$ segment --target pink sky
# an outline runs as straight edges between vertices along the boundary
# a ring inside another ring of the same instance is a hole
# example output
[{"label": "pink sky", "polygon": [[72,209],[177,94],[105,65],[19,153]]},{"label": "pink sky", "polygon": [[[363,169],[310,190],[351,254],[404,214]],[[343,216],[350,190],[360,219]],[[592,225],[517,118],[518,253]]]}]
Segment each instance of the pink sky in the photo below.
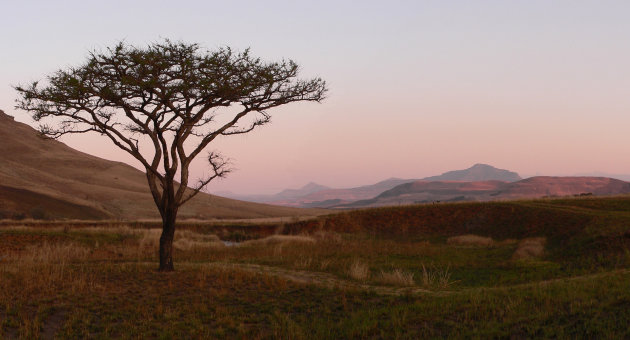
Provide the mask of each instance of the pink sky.
[{"label": "pink sky", "polygon": [[[568,175],[596,171],[630,175],[630,3],[623,1],[576,2],[572,1],[488,1],[392,2],[385,5],[380,2],[319,2],[310,5],[281,2],[249,2],[237,4],[182,1],[199,11],[172,12],[171,2],[150,2],[149,13],[142,14],[147,2],[139,1],[131,7],[116,1],[104,5],[70,1],[54,5],[36,1],[23,4],[4,5],[3,13],[13,13],[0,21],[5,46],[0,52],[0,78],[6,81],[0,89],[0,108],[22,121],[32,123],[24,113],[13,110],[16,93],[8,86],[39,79],[61,67],[82,63],[88,50],[108,46],[121,39],[140,45],[164,37],[200,43],[210,48],[226,44],[241,49],[251,45],[252,53],[268,60],[290,57],[300,63],[305,77],[317,75],[327,80],[330,86],[329,98],[322,104],[294,104],[272,111],[272,123],[249,135],[227,138],[211,146],[232,159],[236,171],[228,178],[210,185],[210,191],[228,190],[239,193],[270,193],[289,187],[299,187],[311,181],[334,187],[348,187],[373,183],[389,177],[419,178],[483,163],[529,175]],[[72,147],[109,159],[130,160],[116,149],[94,135],[63,139]],[[202,175],[204,164],[194,165],[194,174]],[[100,13],[95,18],[84,13]]]}]

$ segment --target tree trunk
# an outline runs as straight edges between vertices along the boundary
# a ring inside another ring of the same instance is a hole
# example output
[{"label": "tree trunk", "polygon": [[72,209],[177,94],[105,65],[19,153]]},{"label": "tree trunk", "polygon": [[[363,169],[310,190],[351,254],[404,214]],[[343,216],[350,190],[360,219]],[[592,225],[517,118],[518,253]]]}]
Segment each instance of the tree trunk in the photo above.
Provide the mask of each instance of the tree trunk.
[{"label": "tree trunk", "polygon": [[160,263],[159,267],[159,271],[167,272],[170,271],[174,271],[173,260],[173,244],[175,228],[176,210],[172,209],[168,209],[163,215],[163,228],[162,233],[160,238],[159,253]]}]

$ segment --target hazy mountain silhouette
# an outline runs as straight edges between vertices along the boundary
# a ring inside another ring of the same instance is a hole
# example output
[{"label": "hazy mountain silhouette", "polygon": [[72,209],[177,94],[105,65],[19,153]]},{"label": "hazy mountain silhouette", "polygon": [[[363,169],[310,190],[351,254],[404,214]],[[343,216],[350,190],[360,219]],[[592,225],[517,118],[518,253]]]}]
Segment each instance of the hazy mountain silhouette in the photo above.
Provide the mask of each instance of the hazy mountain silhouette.
[{"label": "hazy mountain silhouette", "polygon": [[[417,181],[417,179],[407,179],[391,178],[374,184],[350,188],[337,189],[315,190],[308,194],[300,196],[289,196],[282,198],[275,195],[275,198],[265,197],[264,202],[268,202],[280,205],[300,207],[316,207],[327,208],[350,203],[354,201],[374,198],[385,191],[402,184]],[[438,176],[433,176],[422,179],[424,181],[482,181],[495,180],[512,182],[522,179],[517,173],[506,170],[499,169],[489,165],[481,164],[477,164],[467,169],[451,171],[442,174]],[[254,198],[261,198],[252,196],[247,197],[243,196],[231,196],[237,198],[255,201]]]},{"label": "hazy mountain silhouette", "polygon": [[496,168],[492,166],[484,164],[476,164],[467,169],[446,172],[438,176],[427,177],[421,180],[426,181],[466,181],[470,182],[475,181],[486,181],[495,180],[507,182],[514,182],[523,179],[515,172]]},{"label": "hazy mountain silhouette", "polygon": [[[150,194],[144,173],[124,163],[106,160],[77,151],[58,141],[41,138],[35,130],[26,124],[17,122],[0,110],[0,135],[3,139],[0,143],[0,217],[23,216],[61,218],[95,219],[100,218],[133,219],[160,218]],[[181,208],[180,218],[248,218],[305,215],[315,212],[288,208],[238,201],[201,193]]]},{"label": "hazy mountain silhouette", "polygon": [[216,194],[226,197],[245,201],[263,203],[272,203],[282,201],[292,201],[301,197],[318,191],[330,189],[328,187],[311,182],[300,188],[296,189],[286,189],[274,194],[237,194],[227,191],[216,192]]},{"label": "hazy mountain silhouette", "polygon": [[[610,195],[630,193],[630,183],[606,177],[558,177],[538,176],[522,180],[516,172],[497,168],[486,164],[476,164],[469,168],[446,172],[440,175],[427,177],[421,180],[392,178],[370,185],[341,189],[331,189],[312,183],[300,189],[285,190],[275,195],[264,195],[265,201],[275,204],[295,207],[344,208],[352,208],[419,203],[465,201],[484,201],[506,199],[533,198],[548,196],[569,196],[589,193],[595,195]],[[253,196],[240,196],[241,199],[252,199]],[[299,193],[308,192],[304,196]]]},{"label": "hazy mountain silhouette", "polygon": [[403,183],[414,181],[414,179],[405,179],[391,178],[374,184],[351,188],[341,189],[328,189],[316,191],[309,194],[291,199],[279,200],[274,201],[271,203],[289,206],[304,207],[316,207],[325,208],[354,201],[373,197],[385,191]]},{"label": "hazy mountain silhouette", "polygon": [[[222,191],[220,194],[227,197],[254,202],[262,202],[285,206],[302,207],[312,207],[327,208],[373,198],[386,191],[402,184],[416,181],[419,179],[409,179],[392,178],[373,184],[349,188],[329,188],[312,182],[299,189],[288,189],[273,195],[240,195]],[[496,168],[492,166],[483,164],[477,164],[467,169],[446,172],[438,176],[433,176],[422,179],[424,181],[486,181],[490,180],[509,181],[517,181],[522,179],[517,173]]]},{"label": "hazy mountain silhouette", "polygon": [[515,182],[491,181],[465,182],[461,181],[439,181],[431,182],[423,180],[402,184],[384,192],[374,198],[333,206],[337,208],[352,208],[435,202],[484,201],[511,199],[570,196],[581,195],[613,195],[630,193],[630,183],[616,179],[601,177],[560,177],[538,176]]},{"label": "hazy mountain silhouette", "polygon": [[275,195],[274,196],[275,200],[289,200],[308,195],[317,192],[330,189],[331,188],[311,182],[301,188],[297,189],[286,189]]}]

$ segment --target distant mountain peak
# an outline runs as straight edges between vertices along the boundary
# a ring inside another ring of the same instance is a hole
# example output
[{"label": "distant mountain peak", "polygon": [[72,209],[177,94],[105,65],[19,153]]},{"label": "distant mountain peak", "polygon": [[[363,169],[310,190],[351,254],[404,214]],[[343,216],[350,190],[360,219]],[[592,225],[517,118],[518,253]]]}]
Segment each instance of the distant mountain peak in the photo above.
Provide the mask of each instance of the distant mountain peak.
[{"label": "distant mountain peak", "polygon": [[514,182],[523,179],[515,172],[497,168],[487,164],[477,163],[467,169],[446,172],[438,176],[433,176],[421,179],[425,181],[466,181],[466,182],[495,180],[507,182]]},{"label": "distant mountain peak", "polygon": [[312,182],[309,183],[302,187],[298,189],[286,189],[282,191],[277,194],[271,196],[272,201],[277,201],[293,199],[316,192],[329,189],[331,188]]},{"label": "distant mountain peak", "polygon": [[419,181],[402,184],[384,192],[372,199],[357,201],[336,206],[338,208],[359,208],[394,205],[420,203],[473,201],[487,201],[517,199],[528,199],[546,197],[577,197],[595,195],[617,195],[630,193],[630,183],[624,181],[603,177],[575,177],[537,176],[514,182],[496,181],[498,180],[467,182],[469,181]]},{"label": "distant mountain peak", "polygon": [[406,180],[401,178],[395,177],[391,177],[386,179],[382,181],[379,182],[397,181]]},{"label": "distant mountain peak", "polygon": [[327,189],[329,188],[327,187],[311,181],[311,182],[308,183],[301,188],[299,189],[302,190],[309,190],[314,189],[318,190]]}]

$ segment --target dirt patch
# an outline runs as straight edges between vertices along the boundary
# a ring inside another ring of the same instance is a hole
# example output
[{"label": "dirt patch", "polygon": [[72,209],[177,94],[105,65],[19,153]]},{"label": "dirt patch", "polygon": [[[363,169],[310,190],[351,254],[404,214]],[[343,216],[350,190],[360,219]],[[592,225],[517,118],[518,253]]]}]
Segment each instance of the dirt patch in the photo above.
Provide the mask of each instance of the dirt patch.
[{"label": "dirt patch", "polygon": [[541,257],[544,253],[544,246],[546,242],[546,238],[542,237],[538,237],[536,238],[527,238],[520,241],[517,248],[512,257],[515,260],[527,259]]},{"label": "dirt patch", "polygon": [[53,311],[44,321],[42,326],[40,335],[42,339],[54,339],[57,332],[61,329],[65,322],[66,318],[66,311],[59,309]]},{"label": "dirt patch", "polygon": [[467,235],[463,235],[451,237],[447,239],[447,244],[452,245],[473,246],[488,247],[493,245],[494,243],[493,239],[489,237],[485,237],[476,235],[469,234]]}]

